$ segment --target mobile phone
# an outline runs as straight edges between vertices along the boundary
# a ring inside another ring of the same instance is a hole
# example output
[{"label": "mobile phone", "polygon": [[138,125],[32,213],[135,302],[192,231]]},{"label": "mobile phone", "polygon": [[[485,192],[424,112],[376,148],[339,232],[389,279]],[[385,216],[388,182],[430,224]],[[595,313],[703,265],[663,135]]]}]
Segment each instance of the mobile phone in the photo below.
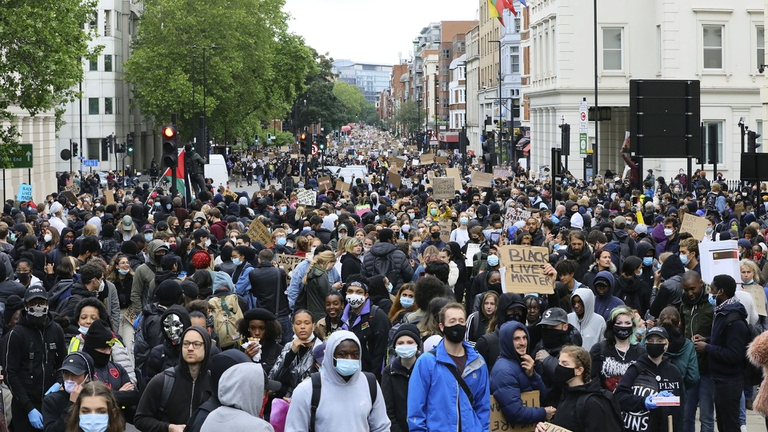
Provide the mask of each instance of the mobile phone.
[{"label": "mobile phone", "polygon": [[496,244],[498,244],[500,239],[500,235],[499,233],[493,232],[492,234],[491,232],[490,239],[491,243]]},{"label": "mobile phone", "polygon": [[179,278],[183,278],[187,276],[187,272],[185,271],[181,271],[183,272],[180,272],[178,276]]}]

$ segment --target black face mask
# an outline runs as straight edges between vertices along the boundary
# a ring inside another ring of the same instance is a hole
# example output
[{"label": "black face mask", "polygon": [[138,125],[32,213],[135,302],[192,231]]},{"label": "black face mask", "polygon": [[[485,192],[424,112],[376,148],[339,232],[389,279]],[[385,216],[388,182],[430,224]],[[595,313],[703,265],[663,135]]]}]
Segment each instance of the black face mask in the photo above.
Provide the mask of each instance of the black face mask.
[{"label": "black face mask", "polygon": [[452,326],[445,326],[443,332],[446,339],[454,343],[459,343],[463,341],[465,336],[466,330],[466,326],[461,324],[456,324]]},{"label": "black face mask", "polygon": [[626,340],[631,336],[632,332],[632,326],[618,326],[614,325],[613,330],[615,337],[620,340]]},{"label": "black face mask", "polygon": [[571,368],[563,366],[558,364],[555,369],[552,379],[553,384],[565,385],[570,380],[575,377],[575,368]]},{"label": "black face mask", "polygon": [[646,350],[650,358],[657,358],[663,355],[665,351],[665,344],[661,343],[654,343],[654,344],[646,342]]},{"label": "black face mask", "polygon": [[567,330],[547,329],[542,329],[542,341],[545,348],[553,348],[561,346],[565,342],[567,338]]},{"label": "black face mask", "polygon": [[110,354],[106,354],[98,351],[89,347],[84,347],[84,351],[88,354],[93,358],[94,364],[97,367],[102,367],[106,366],[110,359]]},{"label": "black face mask", "polygon": [[432,234],[431,232],[431,237],[436,240],[440,238],[440,232],[433,232]]},{"label": "black face mask", "polygon": [[501,293],[501,287],[502,289],[501,283],[492,283],[487,285],[490,291],[495,291],[493,292]]},{"label": "black face mask", "polygon": [[17,273],[17,277],[20,283],[24,285],[26,285],[30,282],[31,278],[31,274],[29,273]]}]

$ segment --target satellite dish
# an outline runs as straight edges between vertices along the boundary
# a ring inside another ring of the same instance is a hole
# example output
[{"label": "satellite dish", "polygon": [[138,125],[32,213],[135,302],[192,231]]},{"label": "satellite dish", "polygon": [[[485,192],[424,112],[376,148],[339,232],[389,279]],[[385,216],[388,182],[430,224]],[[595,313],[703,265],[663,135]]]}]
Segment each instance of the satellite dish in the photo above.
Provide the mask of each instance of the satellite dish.
[{"label": "satellite dish", "polygon": [[63,149],[60,154],[61,159],[65,161],[67,161],[71,159],[71,154],[70,149]]}]

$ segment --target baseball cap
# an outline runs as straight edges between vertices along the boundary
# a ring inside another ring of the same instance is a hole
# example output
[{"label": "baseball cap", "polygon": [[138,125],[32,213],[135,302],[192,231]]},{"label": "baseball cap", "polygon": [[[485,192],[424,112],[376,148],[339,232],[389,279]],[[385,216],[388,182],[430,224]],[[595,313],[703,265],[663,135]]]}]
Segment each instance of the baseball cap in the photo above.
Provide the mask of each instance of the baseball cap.
[{"label": "baseball cap", "polygon": [[647,338],[653,335],[656,335],[661,337],[665,339],[669,339],[668,332],[662,327],[657,327],[659,326],[651,328],[648,332],[647,331],[646,338]]},{"label": "baseball cap", "polygon": [[536,325],[557,325],[568,322],[567,314],[565,310],[557,307],[552,307],[554,308],[547,309],[542,316],[541,321]]},{"label": "baseball cap", "polygon": [[131,217],[132,216],[126,215],[122,218],[122,222],[123,230],[124,230],[128,231],[132,229],[133,225],[133,221]]},{"label": "baseball cap", "polygon": [[648,231],[647,226],[648,225],[642,224],[637,224],[634,229],[635,232],[639,234],[647,234]]},{"label": "baseball cap", "polygon": [[59,370],[63,371],[65,370],[75,375],[81,375],[87,373],[90,375],[91,367],[86,359],[87,353],[75,352],[65,357]]},{"label": "baseball cap", "polygon": [[48,301],[48,296],[46,290],[42,287],[38,285],[33,285],[26,290],[24,297],[24,302],[27,303],[33,300],[38,298],[42,298]]},{"label": "baseball cap", "polygon": [[154,232],[154,227],[150,224],[145,224],[142,228],[142,232],[144,233],[149,232]]}]

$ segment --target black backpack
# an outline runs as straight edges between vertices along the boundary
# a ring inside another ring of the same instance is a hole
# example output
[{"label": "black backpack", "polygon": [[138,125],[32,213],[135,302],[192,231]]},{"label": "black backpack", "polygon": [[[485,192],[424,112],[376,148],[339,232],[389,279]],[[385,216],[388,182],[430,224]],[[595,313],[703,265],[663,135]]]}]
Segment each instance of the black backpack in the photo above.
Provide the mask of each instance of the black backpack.
[{"label": "black backpack", "polygon": [[[315,428],[316,412],[319,405],[321,394],[322,385],[321,372],[315,372],[310,375],[312,384],[312,390],[310,416],[309,432],[315,432]],[[376,378],[372,373],[360,371],[365,375],[368,383],[370,398],[372,406],[374,405],[378,394]]]},{"label": "black backpack", "polygon": [[623,418],[621,414],[621,409],[614,397],[613,393],[601,387],[597,393],[589,393],[580,395],[576,402],[575,418],[580,427],[580,430],[588,430],[588,426],[584,424],[585,419],[583,414],[585,413],[585,407],[588,400],[593,397],[603,399],[602,404],[611,406],[613,415],[600,420],[605,426],[603,430],[619,431],[623,430],[624,426]]}]

